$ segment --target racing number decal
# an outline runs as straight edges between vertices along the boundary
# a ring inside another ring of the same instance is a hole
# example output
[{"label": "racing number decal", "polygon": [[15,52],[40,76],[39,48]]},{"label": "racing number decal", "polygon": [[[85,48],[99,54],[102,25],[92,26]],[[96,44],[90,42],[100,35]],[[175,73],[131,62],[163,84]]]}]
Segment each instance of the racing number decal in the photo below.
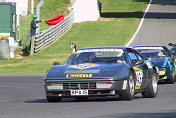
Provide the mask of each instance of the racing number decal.
[{"label": "racing number decal", "polygon": [[136,72],[136,76],[137,80],[136,78],[136,84],[135,89],[140,89],[142,82],[143,75],[143,71],[138,68],[135,68],[134,66],[135,74]]}]

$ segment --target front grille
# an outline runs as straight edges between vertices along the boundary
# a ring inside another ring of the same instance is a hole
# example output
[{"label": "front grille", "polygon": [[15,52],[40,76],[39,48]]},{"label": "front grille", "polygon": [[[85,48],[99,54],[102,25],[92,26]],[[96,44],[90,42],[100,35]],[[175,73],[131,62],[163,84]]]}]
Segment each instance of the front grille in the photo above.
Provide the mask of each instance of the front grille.
[{"label": "front grille", "polygon": [[63,89],[96,89],[96,83],[94,82],[92,83],[63,83]]}]

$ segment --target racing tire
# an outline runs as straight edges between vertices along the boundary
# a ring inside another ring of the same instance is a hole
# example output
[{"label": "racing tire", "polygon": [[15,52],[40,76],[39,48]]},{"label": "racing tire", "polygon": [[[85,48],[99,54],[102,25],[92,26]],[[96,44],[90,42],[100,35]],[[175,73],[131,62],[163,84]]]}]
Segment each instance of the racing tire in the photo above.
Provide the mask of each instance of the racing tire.
[{"label": "racing tire", "polygon": [[152,77],[149,82],[147,87],[143,93],[142,91],[142,96],[145,98],[155,98],[157,96],[158,88],[157,80],[157,76],[155,72],[153,72]]},{"label": "racing tire", "polygon": [[46,97],[48,102],[60,102],[62,98],[60,97],[47,96]]},{"label": "racing tire", "polygon": [[134,99],[135,89],[134,76],[133,72],[131,71],[129,71],[129,77],[128,75],[127,85],[126,89],[124,93],[119,95],[119,98],[122,100],[133,100]]},{"label": "racing tire", "polygon": [[171,74],[167,76],[167,83],[170,84],[174,84],[175,82],[175,72],[173,71],[171,71]]}]

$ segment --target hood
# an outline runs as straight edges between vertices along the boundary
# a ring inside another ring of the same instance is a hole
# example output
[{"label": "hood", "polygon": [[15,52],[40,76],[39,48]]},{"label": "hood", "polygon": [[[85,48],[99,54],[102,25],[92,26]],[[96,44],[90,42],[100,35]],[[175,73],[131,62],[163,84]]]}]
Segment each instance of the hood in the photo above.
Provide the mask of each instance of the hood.
[{"label": "hood", "polygon": [[81,63],[83,64],[71,65],[57,65],[52,67],[47,73],[45,78],[50,78],[54,79],[55,77],[55,79],[62,78],[67,78],[84,77],[111,77],[115,75],[117,70],[122,68],[125,63],[120,63],[110,64],[106,63],[102,64],[88,63]]},{"label": "hood", "polygon": [[155,62],[157,65],[157,66],[161,68],[162,67],[166,67],[169,60],[169,58],[167,57],[162,57],[158,58],[151,58],[151,60]]}]

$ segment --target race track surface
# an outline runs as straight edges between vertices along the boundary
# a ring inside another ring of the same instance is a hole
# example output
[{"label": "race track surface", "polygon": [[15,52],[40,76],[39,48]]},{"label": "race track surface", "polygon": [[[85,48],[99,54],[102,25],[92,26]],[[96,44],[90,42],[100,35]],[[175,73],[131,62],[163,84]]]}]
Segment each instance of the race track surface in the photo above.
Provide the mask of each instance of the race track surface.
[{"label": "race track surface", "polygon": [[163,45],[168,46],[168,43],[171,42],[176,42],[176,0],[153,0],[148,12],[147,13],[145,17],[145,19],[140,30],[137,34],[134,40],[130,45],[130,46],[141,45]]},{"label": "race track surface", "polygon": [[0,118],[167,118],[176,118],[176,93],[175,95],[176,85],[174,84],[159,84],[159,90],[157,98],[142,98],[141,94],[136,94],[134,101],[122,101],[117,98],[119,97],[103,97],[91,98],[86,101],[79,101],[73,98],[64,98],[61,102],[55,103],[48,103],[45,97],[45,95],[42,81],[45,74],[17,74],[13,75],[0,75]]}]

